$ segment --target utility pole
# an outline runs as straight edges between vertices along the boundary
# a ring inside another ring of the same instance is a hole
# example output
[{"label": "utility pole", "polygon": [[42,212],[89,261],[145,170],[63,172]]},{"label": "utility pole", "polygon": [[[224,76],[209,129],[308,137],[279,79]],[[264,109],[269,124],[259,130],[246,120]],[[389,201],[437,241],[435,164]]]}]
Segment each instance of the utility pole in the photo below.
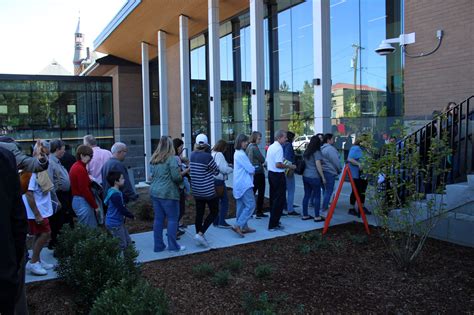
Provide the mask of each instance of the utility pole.
[{"label": "utility pole", "polygon": [[356,106],[358,98],[356,92],[357,94],[357,75],[358,65],[359,51],[364,48],[357,44],[352,44],[352,46],[354,50],[353,56],[351,61],[353,69],[354,69],[353,83],[353,87],[354,105]]}]

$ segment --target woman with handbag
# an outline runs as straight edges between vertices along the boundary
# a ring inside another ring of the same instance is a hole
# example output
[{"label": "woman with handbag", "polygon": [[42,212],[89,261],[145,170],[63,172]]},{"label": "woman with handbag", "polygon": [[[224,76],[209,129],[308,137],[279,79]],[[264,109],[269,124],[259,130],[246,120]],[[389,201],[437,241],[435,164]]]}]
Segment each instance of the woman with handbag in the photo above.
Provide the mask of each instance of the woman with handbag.
[{"label": "woman with handbag", "polygon": [[159,141],[157,148],[153,154],[150,161],[151,166],[152,180],[150,187],[150,192],[155,215],[153,228],[154,232],[154,251],[157,252],[163,251],[166,247],[163,241],[163,226],[165,218],[167,219],[167,226],[168,250],[173,251],[181,251],[186,248],[178,244],[176,240],[178,225],[180,195],[179,186],[184,181],[175,157],[175,151],[172,140],[166,136],[162,136]]},{"label": "woman with handbag", "polygon": [[214,219],[213,225],[222,228],[231,228],[231,225],[225,221],[229,207],[229,202],[227,194],[227,189],[224,181],[228,179],[228,174],[232,173],[233,169],[227,162],[223,154],[227,148],[227,142],[221,139],[214,146],[211,154],[213,158],[219,169],[219,175],[214,176],[214,180],[216,191],[217,196],[219,199],[219,212],[218,217]]},{"label": "woman with handbag", "polygon": [[245,152],[248,144],[248,136],[239,133],[235,142],[235,151],[234,156],[235,170],[233,178],[233,195],[236,200],[236,223],[232,228],[240,237],[244,237],[244,233],[248,233],[255,232],[255,229],[250,228],[248,225],[248,221],[252,216],[255,209],[255,199],[253,193],[253,176],[255,172],[255,168],[251,163]]}]

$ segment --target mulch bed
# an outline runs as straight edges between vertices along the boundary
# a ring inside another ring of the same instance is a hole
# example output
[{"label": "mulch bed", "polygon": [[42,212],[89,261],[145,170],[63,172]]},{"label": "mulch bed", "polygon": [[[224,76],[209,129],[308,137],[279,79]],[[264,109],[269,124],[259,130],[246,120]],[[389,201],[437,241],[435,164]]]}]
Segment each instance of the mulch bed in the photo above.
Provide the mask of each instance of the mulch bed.
[{"label": "mulch bed", "polygon": [[[247,293],[256,298],[265,292],[268,297],[266,308],[282,314],[331,312],[335,313],[440,313],[458,314],[474,312],[474,249],[429,239],[419,262],[409,272],[397,270],[375,228],[373,234],[366,238],[362,224],[351,223],[330,228],[327,237],[320,239],[320,231],[305,233],[166,260],[147,263],[142,266],[142,275],[155,286],[164,289],[170,301],[171,313],[181,314],[202,313],[216,314],[231,313],[246,313],[250,308],[244,308],[244,297]],[[32,314],[74,314],[73,294],[60,280],[27,284],[28,303]],[[212,276],[199,276],[193,268],[207,262],[215,272],[224,270],[226,264],[235,259],[242,261],[242,268],[232,271],[227,285],[221,286],[215,283]],[[265,279],[258,279],[255,275],[255,269],[267,264],[271,271]],[[255,306],[257,302],[247,302],[247,306]]]}]

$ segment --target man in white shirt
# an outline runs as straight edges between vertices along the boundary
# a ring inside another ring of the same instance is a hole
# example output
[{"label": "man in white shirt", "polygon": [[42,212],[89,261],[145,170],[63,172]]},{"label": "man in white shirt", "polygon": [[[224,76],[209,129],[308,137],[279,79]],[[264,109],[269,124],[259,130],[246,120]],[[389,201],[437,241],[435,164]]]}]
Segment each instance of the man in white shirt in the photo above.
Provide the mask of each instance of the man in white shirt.
[{"label": "man in white shirt", "polygon": [[279,230],[283,228],[279,222],[282,212],[282,211],[286,204],[286,188],[285,169],[295,169],[296,165],[288,165],[284,164],[283,150],[282,145],[287,141],[287,133],[283,130],[278,130],[275,134],[275,141],[268,149],[266,158],[266,162],[268,171],[268,179],[270,186],[270,217],[268,229],[271,231]]}]

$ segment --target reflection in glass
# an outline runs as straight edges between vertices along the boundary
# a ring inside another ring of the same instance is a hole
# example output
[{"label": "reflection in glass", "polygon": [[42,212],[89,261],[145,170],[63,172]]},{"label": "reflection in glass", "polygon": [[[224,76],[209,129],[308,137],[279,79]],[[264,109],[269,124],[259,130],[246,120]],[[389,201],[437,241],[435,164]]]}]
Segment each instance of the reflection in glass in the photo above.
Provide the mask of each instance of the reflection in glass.
[{"label": "reflection in glass", "polygon": [[16,80],[9,75],[0,79],[0,129],[0,133],[11,137],[24,144],[23,148],[28,148],[37,139],[47,139],[60,138],[71,143],[81,142],[83,136],[90,133],[98,137],[103,144],[106,139],[113,140],[112,84],[110,79],[95,81],[91,78],[75,79],[66,78],[54,80],[44,79],[40,76],[34,76],[32,80]]},{"label": "reflection in glass", "polygon": [[343,137],[352,134],[352,141],[358,133],[366,132],[374,134],[377,140],[383,133],[388,132],[393,121],[403,115],[402,57],[399,51],[387,57],[380,57],[374,51],[382,39],[396,37],[400,34],[402,21],[401,16],[402,0],[389,1],[359,0],[331,0],[330,6],[331,16],[331,37],[332,101],[331,115],[333,127],[333,132]]}]

